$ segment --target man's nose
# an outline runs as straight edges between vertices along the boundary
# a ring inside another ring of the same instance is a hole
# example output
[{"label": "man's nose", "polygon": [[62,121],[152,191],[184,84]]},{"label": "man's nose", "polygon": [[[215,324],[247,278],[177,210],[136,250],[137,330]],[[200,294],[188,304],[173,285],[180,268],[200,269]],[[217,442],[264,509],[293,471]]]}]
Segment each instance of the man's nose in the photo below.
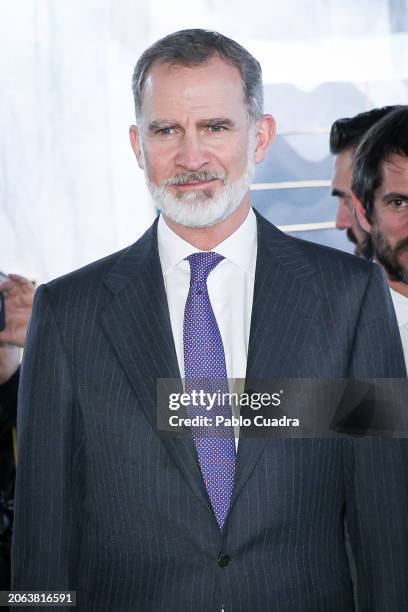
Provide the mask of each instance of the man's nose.
[{"label": "man's nose", "polygon": [[348,229],[352,227],[352,223],[351,212],[345,201],[339,198],[339,202],[336,217],[335,227],[340,230]]},{"label": "man's nose", "polygon": [[186,133],[180,143],[175,160],[177,165],[189,171],[196,171],[200,169],[209,162],[209,155],[205,145],[200,138],[200,135],[195,133],[189,134]]}]

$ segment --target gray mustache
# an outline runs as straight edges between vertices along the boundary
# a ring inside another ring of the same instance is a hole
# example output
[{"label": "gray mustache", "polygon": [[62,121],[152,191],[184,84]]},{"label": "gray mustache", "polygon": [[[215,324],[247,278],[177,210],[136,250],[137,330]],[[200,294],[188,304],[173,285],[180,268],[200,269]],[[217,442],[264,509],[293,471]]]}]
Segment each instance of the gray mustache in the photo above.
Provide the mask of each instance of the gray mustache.
[{"label": "gray mustache", "polygon": [[199,172],[182,173],[169,178],[165,181],[164,185],[179,185],[188,184],[196,182],[204,182],[214,180],[220,180],[225,181],[226,177],[223,173],[219,172],[207,171],[197,171]]}]

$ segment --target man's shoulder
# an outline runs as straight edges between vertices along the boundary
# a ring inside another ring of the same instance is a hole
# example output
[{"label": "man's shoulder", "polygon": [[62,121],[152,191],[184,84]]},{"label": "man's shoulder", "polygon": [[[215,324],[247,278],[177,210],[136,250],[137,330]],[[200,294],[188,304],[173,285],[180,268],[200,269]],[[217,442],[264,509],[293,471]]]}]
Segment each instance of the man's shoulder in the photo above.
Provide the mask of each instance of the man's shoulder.
[{"label": "man's shoulder", "polygon": [[89,287],[90,284],[94,286],[100,283],[122,258],[135,246],[130,244],[130,246],[88,264],[52,280],[46,283],[46,287],[53,293],[73,288],[79,288],[83,286]]},{"label": "man's shoulder", "polygon": [[148,261],[155,247],[155,242],[156,221],[136,242],[116,252],[50,281],[45,284],[46,291],[56,298],[62,297],[65,299],[73,295],[79,297],[84,294],[89,297],[92,293],[95,297],[107,285],[114,291],[126,282],[129,277],[138,273],[140,263]]},{"label": "man's shoulder", "polygon": [[339,271],[339,267],[342,269],[347,269],[355,273],[359,273],[364,275],[371,274],[372,270],[377,267],[373,262],[350,253],[329,246],[299,238],[290,236],[290,239],[296,243],[296,246],[303,255],[305,257],[309,258],[318,268],[322,272],[335,270]]},{"label": "man's shoulder", "polygon": [[258,232],[265,248],[269,249],[284,267],[296,268],[298,272],[307,276],[312,275],[322,276],[333,275],[353,275],[368,277],[379,267],[367,260],[335,248],[289,235],[279,229],[257,212]]}]

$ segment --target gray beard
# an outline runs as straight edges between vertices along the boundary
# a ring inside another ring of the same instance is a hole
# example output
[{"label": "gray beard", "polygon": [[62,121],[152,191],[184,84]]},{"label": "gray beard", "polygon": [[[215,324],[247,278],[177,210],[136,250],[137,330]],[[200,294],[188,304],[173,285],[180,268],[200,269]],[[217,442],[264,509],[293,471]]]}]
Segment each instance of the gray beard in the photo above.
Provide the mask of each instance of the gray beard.
[{"label": "gray beard", "polygon": [[[202,228],[211,226],[229,217],[239,206],[248,192],[254,173],[255,166],[254,162],[248,162],[246,172],[236,180],[227,180],[223,174],[201,172],[193,173],[186,173],[170,178],[163,186],[159,187],[148,181],[148,186],[154,201],[158,209],[173,222],[186,227],[195,228]],[[184,184],[197,180],[211,180],[212,177],[223,181],[223,186],[214,193],[211,188],[174,195],[169,190],[169,185]]]}]

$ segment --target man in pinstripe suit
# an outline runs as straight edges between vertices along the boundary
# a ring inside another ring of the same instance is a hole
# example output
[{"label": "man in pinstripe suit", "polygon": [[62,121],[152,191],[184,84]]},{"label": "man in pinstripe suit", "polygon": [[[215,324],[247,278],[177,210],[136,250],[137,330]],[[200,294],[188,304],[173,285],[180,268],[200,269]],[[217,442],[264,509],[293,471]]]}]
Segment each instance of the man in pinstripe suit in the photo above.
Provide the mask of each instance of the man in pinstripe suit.
[{"label": "man in pinstripe suit", "polygon": [[[195,436],[161,435],[157,428],[156,393],[158,378],[180,378],[190,367],[187,333],[201,313],[188,310],[195,257],[204,251],[204,260],[218,258],[200,292],[209,293],[212,323],[218,331],[217,363],[223,361],[228,377],[275,378],[405,377],[405,368],[392,304],[379,267],[346,254],[288,237],[250,208],[249,186],[254,164],[263,160],[274,133],[273,117],[263,114],[260,64],[238,44],[214,32],[191,30],[170,35],[146,50],[137,64],[133,81],[138,125],[131,128],[131,142],[162,215],[134,246],[38,288],[22,370],[19,415],[19,454],[13,559],[13,585],[16,590],[77,590],[77,609],[101,611],[221,611],[350,612],[355,609],[344,537],[345,516],[358,575],[357,596],[361,612],[408,610],[408,525],[406,447],[400,440],[341,437],[322,439],[254,438],[235,431],[234,482],[225,517],[221,522],[203,472],[218,458],[202,456]],[[203,339],[210,335],[203,322]]]}]

